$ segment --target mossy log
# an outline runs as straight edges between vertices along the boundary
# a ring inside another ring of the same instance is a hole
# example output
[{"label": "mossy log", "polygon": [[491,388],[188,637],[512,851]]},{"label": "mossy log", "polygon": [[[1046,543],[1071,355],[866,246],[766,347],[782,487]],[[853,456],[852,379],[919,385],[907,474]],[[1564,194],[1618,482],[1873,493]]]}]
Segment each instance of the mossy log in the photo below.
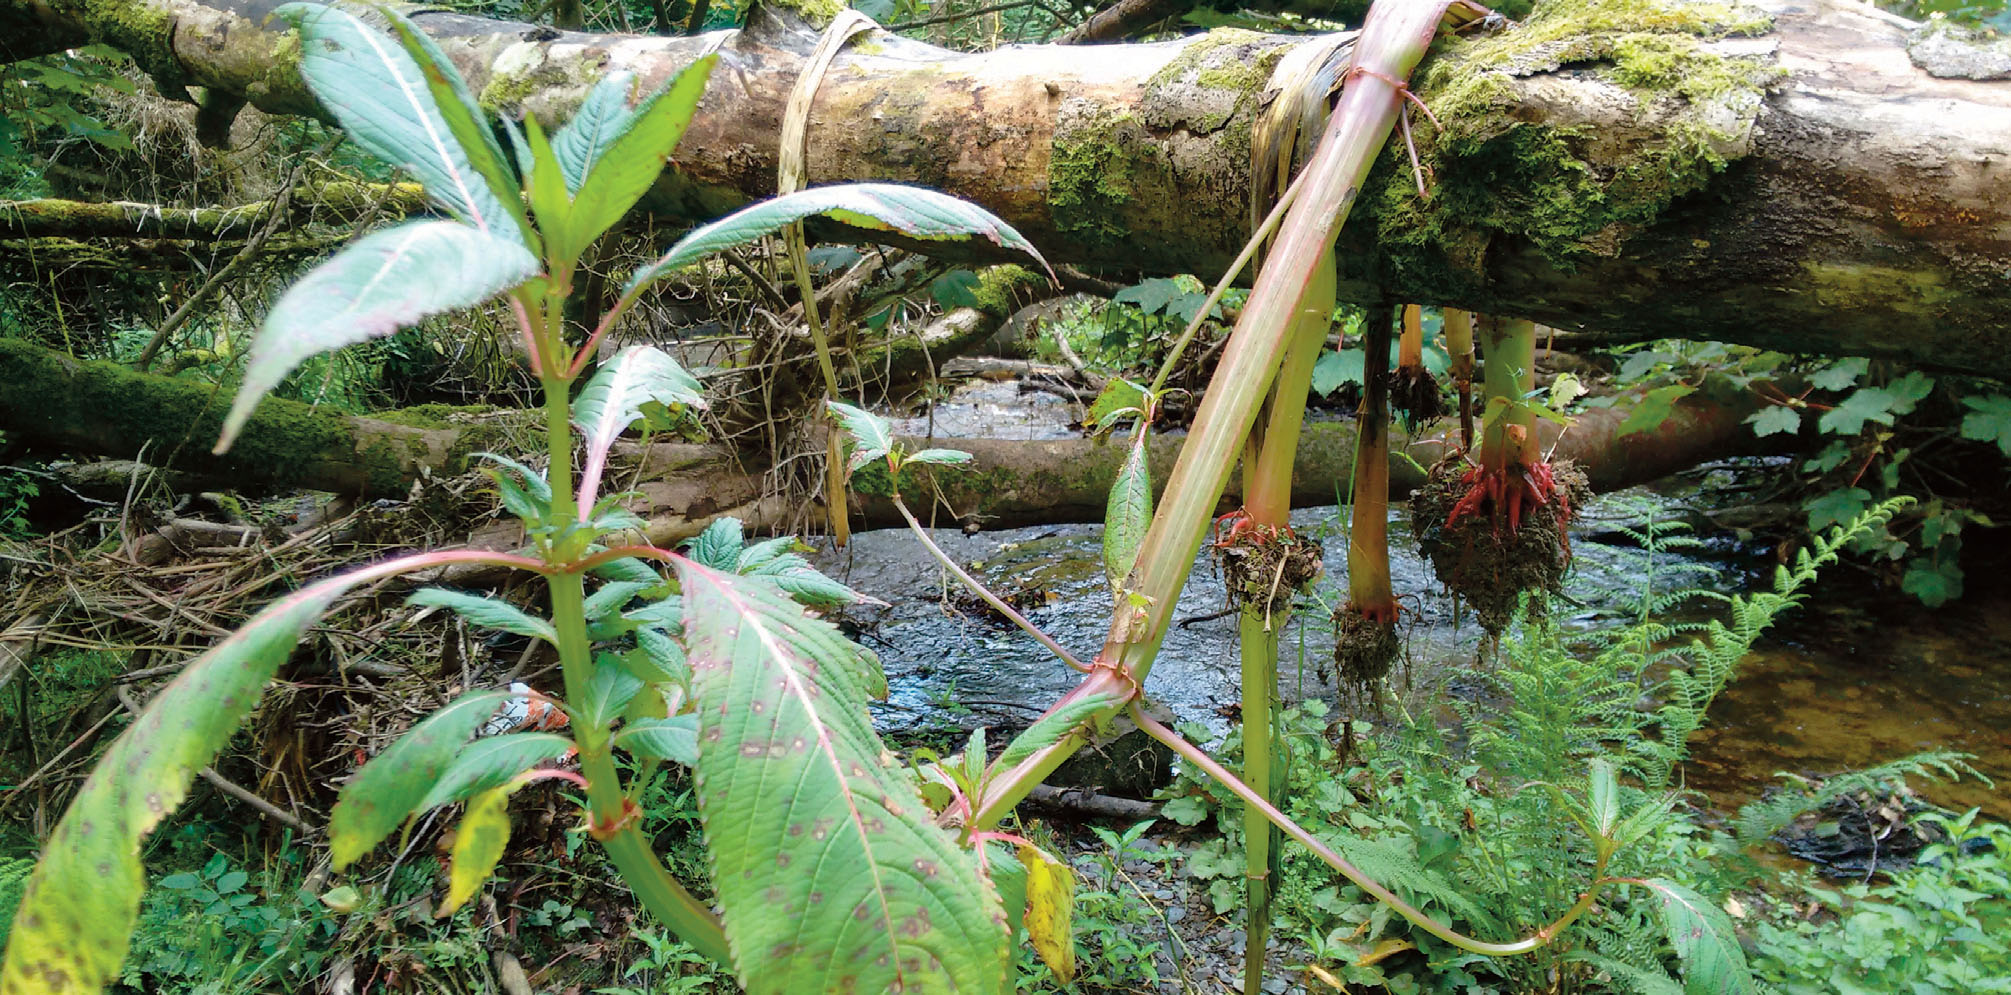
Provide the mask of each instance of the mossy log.
[{"label": "mossy log", "polygon": [[[512,438],[535,439],[530,412],[426,406],[364,419],[270,397],[261,405],[234,448],[221,458],[208,452],[230,398],[229,391],[199,381],[140,373],[111,362],[79,361],[22,340],[0,338],[0,425],[11,442],[51,451],[142,461],[178,471],[182,480],[249,491],[302,487],[353,495],[402,496],[418,478],[464,472],[472,452],[513,449]],[[902,492],[918,505],[936,499],[937,520],[991,526],[1102,519],[1107,492],[1126,454],[1122,444],[1096,439],[1040,440],[906,439],[911,448],[946,446],[970,451],[977,458],[968,470],[934,472],[933,481],[903,480]],[[636,508],[648,518],[650,538],[662,542],[687,537],[721,515],[735,515],[757,527],[788,528],[804,508],[766,492],[763,472],[727,445],[678,443],[620,444],[608,478],[642,492]],[[1743,421],[1760,403],[1751,393],[1701,392],[1682,399],[1656,430],[1617,438],[1626,405],[1587,412],[1561,437],[1544,421],[1545,446],[1586,466],[1595,487],[1607,490],[1652,480],[1701,461],[1755,451],[1761,446]],[[1298,505],[1328,504],[1348,478],[1353,449],[1353,422],[1309,423],[1300,444],[1293,500]],[[898,525],[885,472],[867,469],[854,478],[855,509],[866,525]],[[1431,465],[1447,450],[1446,434],[1425,434],[1392,459],[1392,492],[1403,493],[1420,481],[1413,464]],[[1174,433],[1154,439],[1154,480],[1166,480],[1184,437]]]},{"label": "mossy log", "polygon": [[[1420,154],[1433,169],[1433,196],[1420,200],[1400,145],[1386,154],[1346,239],[1347,291],[1361,298],[1384,292],[1630,338],[1682,335],[1808,352],[1865,354],[2000,376],[2011,366],[2011,198],[2001,197],[2011,165],[2011,81],[1939,78],[1909,57],[1910,24],[1848,0],[1762,0],[1751,7],[1672,0],[1548,0],[1522,28],[1446,43],[1419,75],[1418,90],[1444,127],[1418,121]],[[1281,54],[1304,39],[1223,29],[1173,42],[1098,47],[1024,46],[964,55],[879,33],[847,46],[816,95],[807,162],[811,182],[876,179],[924,183],[974,200],[1005,216],[1055,260],[1133,272],[1219,272],[1246,234],[1251,115]],[[748,29],[680,39],[575,33],[415,9],[487,104],[561,119],[606,71],[627,68],[652,85],[716,47],[723,60],[649,210],[680,219],[707,218],[772,192],[781,109],[816,35],[797,20],[757,13]],[[128,51],[159,78],[240,93],[270,112],[316,112],[296,73],[298,46],[259,0],[0,0],[0,19],[70,26]]]},{"label": "mossy log", "polygon": [[[247,240],[270,220],[275,203],[269,200],[227,207],[177,207],[135,202],[96,202],[43,198],[0,202],[0,238],[61,238],[166,239],[207,242]],[[402,214],[420,210],[424,205],[423,195],[416,183],[380,184],[334,181],[306,185],[293,194],[288,217],[283,220],[280,231],[300,226],[320,214],[349,218],[376,209]]]},{"label": "mossy log", "polygon": [[209,453],[231,399],[230,390],[193,380],[142,374],[114,362],[77,360],[19,339],[0,338],[0,425],[11,442],[100,456],[139,459],[247,489],[299,486],[356,495],[399,495],[424,471],[446,467],[466,440],[459,430],[400,425],[377,419],[353,417],[291,401],[268,399],[254,415],[238,445],[223,457]]}]

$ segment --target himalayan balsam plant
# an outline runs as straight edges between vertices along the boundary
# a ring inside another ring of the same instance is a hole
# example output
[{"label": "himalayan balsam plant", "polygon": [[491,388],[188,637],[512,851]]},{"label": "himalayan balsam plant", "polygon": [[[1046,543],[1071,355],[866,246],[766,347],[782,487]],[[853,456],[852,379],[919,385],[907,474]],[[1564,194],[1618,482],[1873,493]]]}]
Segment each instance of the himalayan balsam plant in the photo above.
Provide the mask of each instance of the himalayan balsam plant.
[{"label": "himalayan balsam plant", "polygon": [[[0,973],[0,995],[95,993],[118,973],[145,884],[138,848],[247,717],[306,629],[353,590],[404,574],[464,563],[539,574],[549,591],[550,618],[465,592],[428,588],[413,596],[487,626],[550,642],[561,661],[565,729],[474,737],[510,693],[472,690],[414,726],[345,784],[327,829],[338,874],[428,811],[463,805],[448,874],[447,907],[470,900],[507,847],[509,795],[534,779],[562,778],[582,790],[582,823],[648,911],[755,993],[1006,991],[1016,929],[1064,980],[1074,971],[1067,866],[997,826],[1043,776],[1122,715],[1241,797],[1266,840],[1273,825],[1423,930],[1476,955],[1517,955],[1548,943],[1615,881],[1597,874],[1642,816],[1620,812],[1611,770],[1591,770],[1582,798],[1558,797],[1586,834],[1596,870],[1565,917],[1518,940],[1488,941],[1458,934],[1374,882],[1270,803],[1267,771],[1249,769],[1250,786],[1141,709],[1146,677],[1219,496],[1240,454],[1254,452],[1247,508],[1220,537],[1230,548],[1280,537],[1309,366],[1331,306],[1333,236],[1407,99],[1405,80],[1442,23],[1474,24],[1484,11],[1467,3],[1379,1],[1344,73],[1341,101],[1303,176],[1271,212],[1276,239],[1156,512],[1142,460],[1160,384],[1139,392],[1132,461],[1111,505],[1112,630],[1100,654],[1084,663],[973,581],[908,513],[909,527],[946,567],[1084,676],[1082,683],[989,761],[981,732],[961,759],[919,764],[919,778],[889,759],[864,706],[886,688],[877,660],[812,612],[858,597],[810,568],[783,538],[747,544],[731,519],[712,525],[681,554],[629,541],[643,523],[601,487],[613,441],[652,405],[702,407],[699,383],[660,349],[629,346],[579,384],[603,337],[657,278],[816,214],[921,240],[978,236],[1039,259],[1031,244],[996,216],[917,187],[865,184],[802,189],[697,228],[631,277],[614,305],[576,345],[562,318],[580,256],[650,188],[697,107],[715,58],[699,59],[658,92],[636,100],[623,72],[600,81],[561,130],[504,121],[508,153],[450,62],[405,18],[383,11],[389,34],[335,8],[294,4],[279,9],[301,32],[301,74],[353,141],[415,177],[447,218],[411,222],[363,237],[293,286],[270,310],[217,446],[229,447],[266,393],[308,357],[502,295],[544,390],[545,470],[489,456],[500,502],[526,526],[522,551],[440,550],[384,561],[310,584],[268,607],[184,669],[103,756],[48,841],[21,903]],[[663,763],[688,766],[704,827],[714,905],[701,902],[666,868],[639,829],[641,785]],[[1721,915],[1683,888],[1658,880],[1629,882],[1663,896],[1669,935],[1698,990],[1742,991],[1743,963]],[[952,469],[970,456],[940,448],[909,452],[871,412],[833,401],[847,471],[881,461],[897,485],[909,467]],[[1244,605],[1246,687],[1265,704],[1275,685],[1276,627],[1290,601],[1264,594]],[[1266,857],[1252,847],[1249,894],[1259,910],[1271,891]],[[1269,754],[1267,723],[1245,731],[1246,750]],[[1263,958],[1251,958],[1245,990],[1261,989]],[[579,771],[541,766],[570,752]]]}]

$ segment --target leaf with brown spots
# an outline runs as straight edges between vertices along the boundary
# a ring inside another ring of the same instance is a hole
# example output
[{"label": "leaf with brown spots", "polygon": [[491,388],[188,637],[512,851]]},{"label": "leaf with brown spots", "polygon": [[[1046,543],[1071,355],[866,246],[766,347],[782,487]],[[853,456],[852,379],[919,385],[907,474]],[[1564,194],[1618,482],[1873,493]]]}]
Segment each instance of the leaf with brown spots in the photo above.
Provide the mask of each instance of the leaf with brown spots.
[{"label": "leaf with brown spots", "polygon": [[428,564],[434,556],[419,556],[380,564],[316,583],[264,609],[239,631],[189,664],[115,741],[86,780],[47,843],[17,911],[0,976],[0,995],[80,995],[98,992],[118,973],[145,886],[139,851],[144,836],[181,803],[196,772],[209,764],[253,709],[265,685],[291,653],[303,631],[351,586]]},{"label": "leaf with brown spots", "polygon": [[1005,991],[1009,941],[997,895],[947,831],[935,825],[914,786],[879,760],[884,750],[865,711],[868,698],[886,693],[878,661],[769,585],[683,561],[677,564],[686,598],[685,622],[699,723],[696,789],[724,925],[739,978],[750,993],[925,992],[998,993]]},{"label": "leaf with brown spots", "polygon": [[334,868],[342,869],[375,846],[415,813],[461,754],[475,732],[510,695],[505,690],[466,693],[419,722],[367,764],[343,788],[328,823],[331,857]]}]

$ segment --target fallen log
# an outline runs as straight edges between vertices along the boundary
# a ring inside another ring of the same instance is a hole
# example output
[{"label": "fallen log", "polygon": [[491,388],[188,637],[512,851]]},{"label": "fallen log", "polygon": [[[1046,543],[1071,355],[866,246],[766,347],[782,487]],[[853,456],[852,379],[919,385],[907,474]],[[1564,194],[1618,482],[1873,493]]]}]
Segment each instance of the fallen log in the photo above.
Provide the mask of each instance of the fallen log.
[{"label": "fallen log", "polygon": [[[218,458],[207,451],[230,397],[222,389],[185,379],[139,374],[112,362],[79,362],[19,340],[0,339],[0,422],[11,439],[37,447],[166,465],[190,483],[244,490],[308,488],[354,495],[404,495],[418,479],[465,473],[475,452],[510,449],[510,438],[530,435],[535,412],[429,406],[363,418],[322,410],[297,402],[267,398],[229,454]],[[1083,438],[1046,440],[907,438],[907,446],[961,448],[976,456],[969,469],[903,477],[901,490],[924,517],[986,528],[1059,521],[1100,521],[1126,449],[1119,441]],[[608,472],[609,486],[636,490],[650,540],[665,544],[693,535],[718,517],[732,514],[756,530],[788,530],[804,519],[801,501],[775,494],[761,465],[726,444],[620,442]],[[1699,462],[1762,449],[1744,420],[1764,402],[1749,391],[1702,390],[1678,401],[1669,417],[1649,431],[1619,437],[1626,405],[1585,412],[1566,431],[1542,422],[1545,445],[1585,466],[1595,488],[1606,490],[1646,482]],[[1353,452],[1353,421],[1315,421],[1306,426],[1298,452],[1293,501],[1301,506],[1331,503],[1348,478]],[[1447,435],[1423,434],[1392,455],[1392,492],[1403,493],[1420,481],[1416,466],[1428,466],[1450,450]],[[854,477],[855,510],[864,526],[899,526],[885,473],[866,470]],[[1165,482],[1185,435],[1169,432],[1155,438],[1151,454],[1155,481]],[[503,547],[514,543],[506,528],[483,542]],[[1239,502],[1232,485],[1224,510]]]},{"label": "fallen log", "polygon": [[[2011,199],[2000,196],[2011,151],[2011,81],[1948,78],[1949,59],[1912,60],[1913,27],[1854,0],[1763,0],[1750,8],[1672,0],[1588,0],[1541,5],[1523,28],[1447,43],[1419,75],[1418,91],[1442,126],[1418,122],[1419,155],[1434,172],[1430,199],[1419,197],[1400,143],[1386,154],[1345,240],[1346,294],[1449,304],[1625,338],[1706,337],[1798,352],[1888,356],[1927,366],[2002,376],[2011,368]],[[845,48],[816,95],[806,164],[811,182],[877,179],[924,183],[982,203],[1024,231],[1051,259],[1133,272],[1219,272],[1247,232],[1251,114],[1266,100],[1270,67],[1305,38],[1220,30],[1173,42],[1098,47],[1028,46],[962,55],[883,33]],[[714,49],[723,59],[666,177],[644,208],[673,219],[707,218],[772,192],[782,108],[817,34],[799,22],[756,13],[747,29],[686,38],[586,34],[429,11],[415,12],[489,105],[561,119],[597,77],[622,68],[653,84]],[[263,0],[0,0],[0,21],[53,25],[120,46],[163,81],[240,94],[270,112],[316,113],[289,60],[291,40]]]}]

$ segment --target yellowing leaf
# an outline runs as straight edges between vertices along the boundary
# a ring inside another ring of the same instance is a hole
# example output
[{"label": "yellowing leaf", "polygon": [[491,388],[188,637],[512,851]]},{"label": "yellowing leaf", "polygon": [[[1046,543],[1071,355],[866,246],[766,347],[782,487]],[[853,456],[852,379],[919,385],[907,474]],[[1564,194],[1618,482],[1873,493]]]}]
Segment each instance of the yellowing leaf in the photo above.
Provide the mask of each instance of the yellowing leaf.
[{"label": "yellowing leaf", "polygon": [[1073,980],[1076,968],[1071,926],[1073,909],[1074,881],[1072,869],[1034,845],[1021,845],[1017,855],[1026,869],[1026,905],[1024,925],[1035,950],[1058,978],[1065,982]]},{"label": "yellowing leaf", "polygon": [[449,891],[436,916],[443,918],[449,916],[468,900],[492,874],[504,851],[510,831],[507,809],[508,800],[517,785],[507,784],[482,793],[471,800],[457,828],[450,860]]}]

